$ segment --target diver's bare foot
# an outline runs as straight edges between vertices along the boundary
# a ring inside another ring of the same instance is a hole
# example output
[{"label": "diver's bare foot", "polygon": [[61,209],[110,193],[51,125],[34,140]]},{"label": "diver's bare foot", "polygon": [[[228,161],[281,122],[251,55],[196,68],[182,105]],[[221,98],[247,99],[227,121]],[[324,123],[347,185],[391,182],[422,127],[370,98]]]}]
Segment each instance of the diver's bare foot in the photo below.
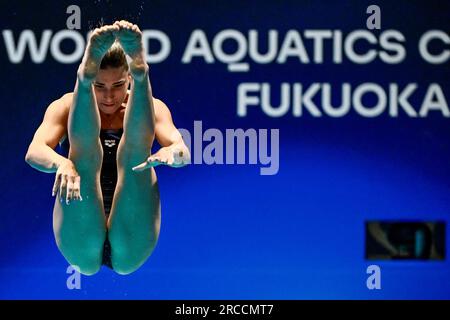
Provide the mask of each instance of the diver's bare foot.
[{"label": "diver's bare foot", "polygon": [[88,41],[83,59],[78,71],[78,75],[81,82],[88,84],[92,83],[96,76],[102,59],[105,54],[114,42],[116,34],[119,30],[118,26],[114,25],[109,25],[99,28],[95,29],[92,33]]},{"label": "diver's bare foot", "polygon": [[124,20],[120,20],[122,21],[117,21],[113,24],[120,29],[116,34],[117,38],[120,43],[126,54],[130,56],[132,60],[130,64],[130,72],[132,76],[135,80],[141,81],[145,79],[147,75],[148,71],[148,66],[146,62],[144,50],[142,40],[142,33],[138,26]]}]

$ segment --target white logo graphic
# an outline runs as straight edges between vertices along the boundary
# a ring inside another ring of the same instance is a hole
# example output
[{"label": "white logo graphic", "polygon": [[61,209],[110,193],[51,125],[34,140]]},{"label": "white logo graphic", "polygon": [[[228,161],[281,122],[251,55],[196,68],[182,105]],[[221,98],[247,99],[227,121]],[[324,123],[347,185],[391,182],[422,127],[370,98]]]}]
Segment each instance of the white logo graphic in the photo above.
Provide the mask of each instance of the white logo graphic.
[{"label": "white logo graphic", "polygon": [[367,267],[366,273],[371,275],[367,278],[366,285],[369,290],[377,289],[381,289],[381,270],[379,266],[377,265],[371,265]]},{"label": "white logo graphic", "polygon": [[381,29],[381,11],[379,6],[375,5],[371,5],[367,8],[366,13],[368,14],[372,14],[367,18],[366,25],[369,30],[377,29]]},{"label": "white logo graphic", "polygon": [[69,290],[77,289],[81,289],[81,275],[79,267],[75,265],[71,265],[67,268],[66,273],[68,274],[72,274],[67,278],[66,285]]},{"label": "white logo graphic", "polygon": [[105,146],[110,147],[112,147],[116,145],[116,141],[114,140],[106,140],[105,138],[105,143],[104,141]]},{"label": "white logo graphic", "polygon": [[225,164],[260,164],[264,166],[260,168],[260,175],[274,175],[278,173],[279,169],[279,129],[258,129],[250,128],[245,130],[241,128],[220,130],[216,128],[210,128],[204,131],[202,121],[194,121],[194,127],[192,135],[189,130],[183,128],[179,128],[178,132],[174,133],[173,140],[178,139],[177,135],[180,133],[184,141],[192,156],[192,164],[220,165]]}]

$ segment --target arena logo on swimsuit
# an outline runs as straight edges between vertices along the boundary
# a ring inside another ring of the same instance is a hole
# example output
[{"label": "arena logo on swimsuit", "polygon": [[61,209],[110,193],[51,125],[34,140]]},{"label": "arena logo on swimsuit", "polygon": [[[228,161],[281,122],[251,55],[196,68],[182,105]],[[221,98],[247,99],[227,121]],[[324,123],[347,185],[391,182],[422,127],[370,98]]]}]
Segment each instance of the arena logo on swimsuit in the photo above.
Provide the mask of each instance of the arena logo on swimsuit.
[{"label": "arena logo on swimsuit", "polygon": [[[191,154],[191,164],[223,165],[224,164],[260,164],[267,167],[260,168],[260,175],[274,175],[278,173],[279,169],[279,129],[270,129],[270,154],[268,146],[268,129],[257,129],[250,128],[244,131],[242,128],[230,129],[226,129],[224,134],[220,129],[214,128],[210,128],[204,131],[202,121],[194,121],[194,125],[193,136],[189,130],[181,128],[179,130],[187,147]],[[204,147],[203,142],[210,142]],[[248,156],[248,163],[245,161]]]}]

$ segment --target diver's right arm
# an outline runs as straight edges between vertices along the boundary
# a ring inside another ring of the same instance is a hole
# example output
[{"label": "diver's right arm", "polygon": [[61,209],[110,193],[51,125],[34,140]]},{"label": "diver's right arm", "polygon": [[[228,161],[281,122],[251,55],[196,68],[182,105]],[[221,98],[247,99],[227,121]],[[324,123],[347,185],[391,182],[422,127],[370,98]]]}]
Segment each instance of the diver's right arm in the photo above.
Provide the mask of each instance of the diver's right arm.
[{"label": "diver's right arm", "polygon": [[58,168],[62,165],[72,161],[58,154],[54,149],[66,132],[67,119],[68,115],[68,105],[70,97],[66,95],[50,104],[45,113],[44,119],[35,134],[32,141],[29,146],[27,153],[24,160],[32,167],[42,172],[51,173],[57,172]]},{"label": "diver's right arm", "polygon": [[49,173],[55,173],[61,165],[70,160],[60,155],[47,145],[37,144],[31,143],[25,158],[25,161],[32,167],[42,172]]}]

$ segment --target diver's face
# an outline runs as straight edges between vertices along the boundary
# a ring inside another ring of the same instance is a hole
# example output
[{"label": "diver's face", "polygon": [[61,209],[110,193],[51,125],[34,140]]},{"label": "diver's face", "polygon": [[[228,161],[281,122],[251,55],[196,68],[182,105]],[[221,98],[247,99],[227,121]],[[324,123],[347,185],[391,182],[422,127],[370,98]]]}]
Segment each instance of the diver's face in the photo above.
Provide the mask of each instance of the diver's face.
[{"label": "diver's face", "polygon": [[126,97],[127,91],[131,77],[128,72],[122,67],[118,68],[114,68],[100,69],[93,84],[98,108],[105,114],[113,114],[120,108]]}]

